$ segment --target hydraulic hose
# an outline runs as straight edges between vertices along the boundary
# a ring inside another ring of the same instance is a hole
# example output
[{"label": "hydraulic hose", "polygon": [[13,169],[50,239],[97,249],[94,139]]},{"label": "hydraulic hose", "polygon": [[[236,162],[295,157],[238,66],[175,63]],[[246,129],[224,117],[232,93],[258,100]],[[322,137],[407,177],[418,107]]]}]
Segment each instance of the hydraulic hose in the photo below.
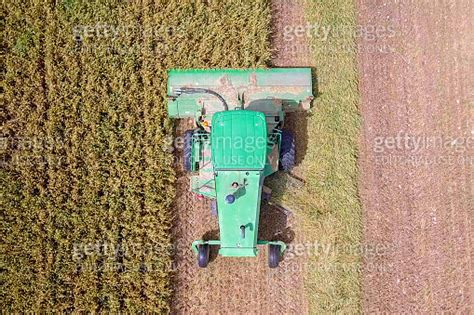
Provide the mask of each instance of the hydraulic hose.
[{"label": "hydraulic hose", "polygon": [[203,88],[197,88],[183,87],[175,90],[177,96],[181,95],[182,94],[193,94],[204,93],[213,95],[217,97],[222,103],[224,107],[224,110],[227,111],[228,109],[228,105],[223,97],[218,93],[212,90]]}]

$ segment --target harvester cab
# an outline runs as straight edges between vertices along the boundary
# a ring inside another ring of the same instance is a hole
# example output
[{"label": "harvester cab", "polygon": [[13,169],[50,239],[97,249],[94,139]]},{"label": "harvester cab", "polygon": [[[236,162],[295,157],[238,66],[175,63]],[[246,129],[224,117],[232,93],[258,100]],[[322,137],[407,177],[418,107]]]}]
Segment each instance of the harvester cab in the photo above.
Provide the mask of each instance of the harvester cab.
[{"label": "harvester cab", "polygon": [[211,199],[212,212],[218,216],[220,240],[197,240],[193,242],[192,247],[198,258],[198,265],[205,268],[209,261],[210,246],[218,246],[220,256],[243,257],[255,257],[258,253],[257,245],[269,245],[268,263],[271,268],[277,267],[287,245],[281,241],[258,240],[259,216],[265,178],[280,169],[288,171],[295,165],[295,141],[292,134],[284,128],[285,113],[295,111],[308,109],[313,98],[311,72],[309,68],[280,68],[273,69],[174,70],[169,70],[168,75],[168,115],[173,118],[190,118],[194,120],[195,128],[184,133],[183,163],[185,170],[190,172],[190,189],[199,196]]}]

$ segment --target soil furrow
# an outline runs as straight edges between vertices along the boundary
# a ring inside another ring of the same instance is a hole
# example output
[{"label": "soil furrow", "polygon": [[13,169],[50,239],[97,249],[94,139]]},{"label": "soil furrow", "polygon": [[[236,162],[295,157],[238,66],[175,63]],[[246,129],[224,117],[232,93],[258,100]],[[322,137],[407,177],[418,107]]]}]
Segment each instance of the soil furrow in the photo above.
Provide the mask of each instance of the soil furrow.
[{"label": "soil furrow", "polygon": [[389,249],[384,254],[364,258],[364,312],[408,312],[413,313],[466,312],[472,311],[472,298],[470,288],[472,281],[472,258],[470,222],[472,191],[472,100],[473,80],[470,74],[474,71],[472,53],[474,34],[468,13],[474,9],[471,1],[445,2],[393,2],[359,1],[359,21],[361,29],[391,29],[390,33],[379,32],[375,40],[359,37],[359,57],[361,104],[363,120],[361,144],[361,194],[364,207],[365,244],[382,245]]}]

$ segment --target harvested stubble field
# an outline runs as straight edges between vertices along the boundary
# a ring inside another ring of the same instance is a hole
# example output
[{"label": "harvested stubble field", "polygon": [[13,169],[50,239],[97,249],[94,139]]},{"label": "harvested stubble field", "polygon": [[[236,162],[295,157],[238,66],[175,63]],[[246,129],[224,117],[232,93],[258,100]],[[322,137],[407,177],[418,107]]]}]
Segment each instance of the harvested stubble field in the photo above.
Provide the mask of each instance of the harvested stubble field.
[{"label": "harvested stubble field", "polygon": [[168,149],[173,125],[165,116],[166,70],[170,68],[239,67],[264,66],[269,59],[269,8],[266,1],[212,1],[195,3],[167,1],[66,1],[2,1],[4,32],[2,37],[4,106],[1,112],[1,243],[0,292],[1,308],[12,313],[27,310],[100,311],[168,311],[171,292],[170,276],[172,261],[170,226],[173,214],[170,209],[175,193],[174,157]]},{"label": "harvested stubble field", "polygon": [[[474,309],[473,270],[474,265],[473,230],[474,121],[474,18],[474,2],[469,0],[450,1],[392,1],[383,3],[373,1],[358,1],[358,21],[363,28],[372,26],[389,27],[394,30],[391,36],[378,35],[375,40],[361,37],[359,58],[362,125],[360,165],[361,169],[361,197],[364,207],[364,244],[388,244],[383,254],[365,258],[363,266],[363,312],[368,313],[401,313],[432,314],[441,313],[472,314]],[[397,139],[396,146],[390,146],[391,139]]]}]

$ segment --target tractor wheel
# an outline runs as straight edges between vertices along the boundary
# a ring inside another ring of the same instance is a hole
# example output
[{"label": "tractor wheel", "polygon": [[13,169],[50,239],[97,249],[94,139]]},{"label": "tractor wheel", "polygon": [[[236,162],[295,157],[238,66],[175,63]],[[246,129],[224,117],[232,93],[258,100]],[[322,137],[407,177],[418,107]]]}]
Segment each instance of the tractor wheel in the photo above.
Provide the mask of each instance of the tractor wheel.
[{"label": "tractor wheel", "polygon": [[295,140],[293,135],[290,131],[286,130],[282,130],[281,137],[280,158],[279,169],[286,171],[290,171],[295,165]]},{"label": "tractor wheel", "polygon": [[281,255],[280,249],[280,245],[272,244],[270,244],[269,247],[268,260],[268,264],[270,268],[277,268],[279,264]]},{"label": "tractor wheel", "polygon": [[203,268],[207,267],[209,260],[210,249],[209,244],[200,244],[202,245],[198,245],[198,263],[199,267]]},{"label": "tractor wheel", "polygon": [[184,139],[183,158],[183,164],[185,171],[190,172],[192,169],[192,144],[193,130],[187,130],[184,135]]}]

